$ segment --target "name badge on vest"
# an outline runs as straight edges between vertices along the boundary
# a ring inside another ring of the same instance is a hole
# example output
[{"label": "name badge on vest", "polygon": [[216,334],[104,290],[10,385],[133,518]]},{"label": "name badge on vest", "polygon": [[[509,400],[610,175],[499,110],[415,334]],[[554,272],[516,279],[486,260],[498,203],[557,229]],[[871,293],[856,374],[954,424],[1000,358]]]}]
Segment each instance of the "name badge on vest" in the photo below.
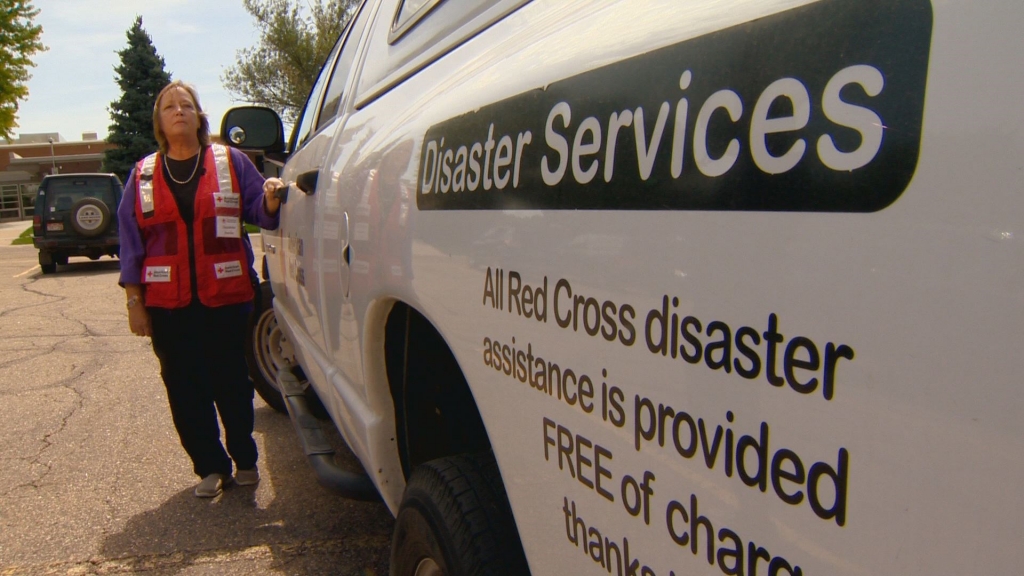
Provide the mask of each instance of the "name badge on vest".
[{"label": "name badge on vest", "polygon": [[228,262],[218,263],[214,264],[215,272],[217,279],[222,279],[240,276],[243,274],[243,269],[240,261],[232,261]]},{"label": "name badge on vest", "polygon": [[213,193],[216,209],[238,209],[241,204],[240,200],[242,196],[240,194],[228,193]]},{"label": "name badge on vest", "polygon": [[239,217],[229,216],[218,216],[216,226],[216,236],[219,238],[241,238],[241,225]]},{"label": "name badge on vest", "polygon": [[171,266],[145,266],[144,277],[146,283],[167,282],[171,282]]}]

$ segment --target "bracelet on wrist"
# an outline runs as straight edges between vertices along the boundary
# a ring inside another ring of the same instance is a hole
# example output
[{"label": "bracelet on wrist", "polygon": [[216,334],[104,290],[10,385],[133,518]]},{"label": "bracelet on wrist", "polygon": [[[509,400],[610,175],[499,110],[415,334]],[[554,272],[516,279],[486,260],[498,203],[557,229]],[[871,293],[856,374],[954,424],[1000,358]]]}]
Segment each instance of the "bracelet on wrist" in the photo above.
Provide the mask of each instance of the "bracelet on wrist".
[{"label": "bracelet on wrist", "polygon": [[143,301],[139,295],[134,295],[129,297],[126,303],[126,309],[130,309]]}]

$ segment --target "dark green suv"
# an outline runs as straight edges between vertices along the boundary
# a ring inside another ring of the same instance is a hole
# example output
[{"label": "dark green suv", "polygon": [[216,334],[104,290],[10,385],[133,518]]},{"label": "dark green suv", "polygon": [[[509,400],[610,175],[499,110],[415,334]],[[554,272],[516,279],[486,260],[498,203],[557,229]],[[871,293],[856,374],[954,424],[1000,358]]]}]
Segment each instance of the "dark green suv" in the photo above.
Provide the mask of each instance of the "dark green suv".
[{"label": "dark green suv", "polygon": [[119,254],[119,240],[116,211],[121,198],[123,186],[115,174],[87,174],[50,175],[43,178],[39,186],[33,222],[34,244],[39,251],[39,263],[44,274],[55,273],[57,264],[66,265],[70,256],[85,256],[95,260],[104,255],[115,257]]}]

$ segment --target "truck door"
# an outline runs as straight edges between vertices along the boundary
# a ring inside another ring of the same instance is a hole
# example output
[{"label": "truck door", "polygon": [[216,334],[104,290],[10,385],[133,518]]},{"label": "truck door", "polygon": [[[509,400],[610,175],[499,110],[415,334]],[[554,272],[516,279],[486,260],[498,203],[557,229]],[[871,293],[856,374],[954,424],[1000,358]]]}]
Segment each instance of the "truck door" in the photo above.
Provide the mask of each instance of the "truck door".
[{"label": "truck door", "polygon": [[[329,146],[333,135],[333,124],[320,120],[325,91],[342,41],[338,41],[327,60],[308,98],[292,137],[291,149],[295,150],[281,176],[284,181],[292,183],[287,200],[281,206],[279,257],[283,260],[283,287],[275,281],[275,294],[277,305],[299,322],[291,325],[302,330],[315,346],[324,349],[324,340],[318,312],[319,290],[318,244],[316,240],[318,231],[315,225],[317,204],[316,189],[319,164]],[[302,351],[304,342],[300,339],[296,343]],[[305,190],[300,189],[299,182]]]},{"label": "truck door", "polygon": [[338,175],[333,169],[333,158],[350,147],[334,142],[345,123],[343,98],[361,34],[369,11],[364,7],[357,12],[327,61],[312,91],[301,119],[295,141],[295,151],[289,160],[282,178],[292,184],[281,223],[286,265],[284,270],[286,299],[282,304],[308,338],[310,342],[297,342],[300,353],[306,351],[301,360],[313,382],[325,380],[314,373],[324,374],[331,372],[331,367],[323,364],[331,355],[325,353],[336,338],[325,334],[324,326],[336,326],[336,322],[325,323],[325,318],[337,318],[336,311],[347,294],[348,265],[344,258],[348,235],[347,218],[338,201],[337,186]]},{"label": "truck door", "polygon": [[358,335],[349,298],[353,271],[350,242],[359,231],[358,223],[346,200],[350,195],[347,175],[343,182],[342,169],[353,155],[357,155],[367,135],[346,130],[350,109],[347,89],[353,76],[360,39],[370,18],[372,3],[365,3],[355,16],[347,32],[332,76],[324,97],[325,104],[321,113],[321,123],[328,123],[336,138],[328,154],[323,156],[320,168],[320,189],[318,193],[318,218],[321,247],[319,266],[322,295],[321,306],[325,343],[329,358],[345,375],[346,381],[359,371]]}]

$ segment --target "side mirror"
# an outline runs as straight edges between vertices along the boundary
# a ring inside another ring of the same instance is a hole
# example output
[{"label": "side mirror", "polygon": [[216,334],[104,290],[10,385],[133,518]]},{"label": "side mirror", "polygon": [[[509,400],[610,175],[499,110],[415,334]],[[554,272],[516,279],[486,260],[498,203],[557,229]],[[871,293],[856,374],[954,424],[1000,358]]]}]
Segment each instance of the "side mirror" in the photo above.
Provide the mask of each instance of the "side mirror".
[{"label": "side mirror", "polygon": [[221,135],[227,145],[244,150],[256,150],[268,153],[279,153],[284,151],[285,147],[283,124],[277,113],[270,108],[253,106],[232,108],[224,115],[221,126]]}]

